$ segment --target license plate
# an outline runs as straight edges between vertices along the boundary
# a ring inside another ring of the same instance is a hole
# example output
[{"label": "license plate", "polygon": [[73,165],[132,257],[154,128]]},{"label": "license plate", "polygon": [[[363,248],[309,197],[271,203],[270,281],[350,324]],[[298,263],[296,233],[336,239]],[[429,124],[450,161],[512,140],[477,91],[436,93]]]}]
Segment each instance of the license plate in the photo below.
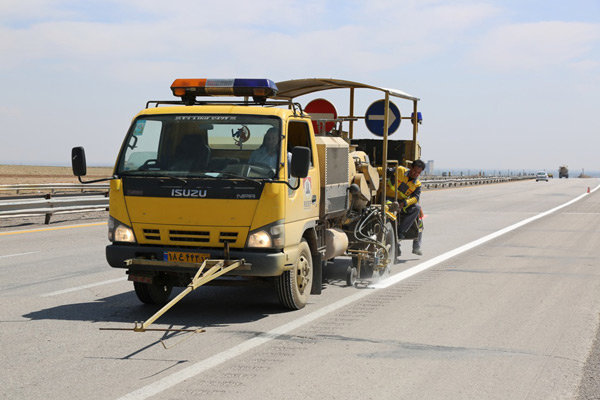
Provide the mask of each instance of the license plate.
[{"label": "license plate", "polygon": [[182,252],[175,252],[172,251],[168,252],[164,252],[164,261],[176,262],[191,263],[201,263],[205,260],[209,258],[209,254],[202,253]]}]

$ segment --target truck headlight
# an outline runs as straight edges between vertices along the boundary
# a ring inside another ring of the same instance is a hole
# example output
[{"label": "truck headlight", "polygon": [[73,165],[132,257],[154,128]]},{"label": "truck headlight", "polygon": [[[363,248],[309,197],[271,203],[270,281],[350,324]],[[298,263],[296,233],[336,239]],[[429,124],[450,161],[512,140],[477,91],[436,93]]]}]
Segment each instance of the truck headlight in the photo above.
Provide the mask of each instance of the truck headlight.
[{"label": "truck headlight", "polygon": [[132,229],[126,225],[120,222],[112,217],[109,217],[108,226],[108,237],[109,241],[114,242],[121,242],[136,243],[135,236]]},{"label": "truck headlight", "polygon": [[248,239],[248,247],[272,247],[272,240],[270,235],[266,231],[262,230],[251,234]]},{"label": "truck headlight", "polygon": [[262,248],[269,248],[273,247],[280,248],[284,246],[284,226],[279,222],[266,226],[254,231],[250,232],[247,242],[247,247]]}]

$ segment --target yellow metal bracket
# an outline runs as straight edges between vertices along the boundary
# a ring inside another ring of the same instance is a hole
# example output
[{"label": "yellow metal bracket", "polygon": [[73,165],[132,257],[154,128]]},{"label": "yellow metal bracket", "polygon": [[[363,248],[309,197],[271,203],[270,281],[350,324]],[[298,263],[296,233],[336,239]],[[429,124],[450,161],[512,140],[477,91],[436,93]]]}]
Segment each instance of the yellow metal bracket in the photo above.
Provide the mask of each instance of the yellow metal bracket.
[{"label": "yellow metal bracket", "polygon": [[244,259],[232,261],[226,260],[205,260],[200,266],[198,270],[188,286],[179,294],[148,319],[141,323],[135,322],[133,329],[129,328],[100,328],[100,330],[124,330],[138,332],[154,331],[173,332],[191,332],[195,333],[204,332],[204,329],[173,329],[147,328],[161,316],[187,295],[199,287],[243,265]]}]

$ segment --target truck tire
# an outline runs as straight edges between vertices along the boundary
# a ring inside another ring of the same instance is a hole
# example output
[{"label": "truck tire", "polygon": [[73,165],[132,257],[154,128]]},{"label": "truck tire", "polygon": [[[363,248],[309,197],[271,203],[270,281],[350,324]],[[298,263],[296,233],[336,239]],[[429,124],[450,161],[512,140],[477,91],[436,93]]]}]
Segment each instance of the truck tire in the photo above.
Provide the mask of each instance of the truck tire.
[{"label": "truck tire", "polygon": [[309,246],[306,240],[302,239],[300,246],[300,252],[292,270],[286,271],[276,279],[276,285],[279,299],[281,304],[285,307],[291,310],[297,310],[303,308],[306,304],[311,291],[313,271],[313,267],[311,254]]},{"label": "truck tire", "polygon": [[153,305],[162,305],[166,304],[169,300],[172,289],[172,286],[163,284],[151,284],[139,282],[133,282],[134,286],[135,292],[139,300],[143,303]]}]

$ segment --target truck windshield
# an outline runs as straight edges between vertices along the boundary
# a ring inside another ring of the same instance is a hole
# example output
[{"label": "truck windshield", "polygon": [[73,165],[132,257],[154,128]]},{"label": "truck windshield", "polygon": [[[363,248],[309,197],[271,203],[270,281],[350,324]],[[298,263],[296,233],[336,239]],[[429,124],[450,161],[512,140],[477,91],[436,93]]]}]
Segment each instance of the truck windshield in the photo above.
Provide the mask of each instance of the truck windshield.
[{"label": "truck windshield", "polygon": [[117,171],[117,175],[168,176],[196,177],[201,176],[219,177],[272,178],[276,176],[280,165],[281,141],[281,120],[276,117],[270,117],[250,115],[207,115],[203,114],[177,115],[142,116],[135,120],[129,132],[119,159]]}]

